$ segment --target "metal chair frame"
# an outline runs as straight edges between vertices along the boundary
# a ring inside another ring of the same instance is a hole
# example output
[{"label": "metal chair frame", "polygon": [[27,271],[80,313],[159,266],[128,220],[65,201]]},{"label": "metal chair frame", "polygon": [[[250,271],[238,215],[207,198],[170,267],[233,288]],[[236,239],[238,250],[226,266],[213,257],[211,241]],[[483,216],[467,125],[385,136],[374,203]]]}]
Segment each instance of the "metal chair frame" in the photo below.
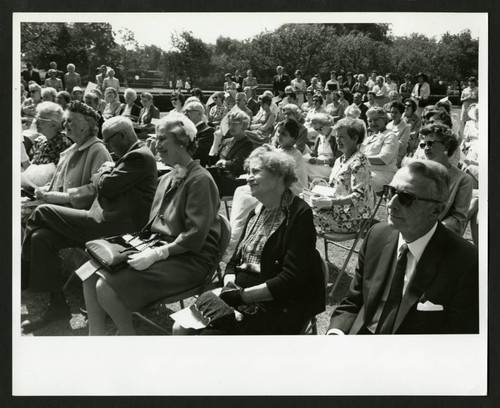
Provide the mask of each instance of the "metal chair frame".
[{"label": "metal chair frame", "polygon": [[[371,226],[384,197],[380,197],[373,210],[369,218],[364,219],[357,231],[352,233],[327,233],[320,235],[323,239],[325,255],[325,259],[328,264],[334,266],[334,264],[329,260],[328,251],[328,245],[330,244],[348,251],[347,257],[346,257],[337,277],[328,295],[328,298],[332,298],[334,293],[338,286],[341,278],[344,273],[351,258],[354,253],[358,254],[359,252],[356,248],[359,241],[364,238],[365,234]],[[349,241],[353,240],[352,246],[347,246],[340,243],[342,242]]]},{"label": "metal chair frame", "polygon": [[[220,243],[219,251],[216,263],[212,271],[207,276],[203,284],[179,294],[164,298],[154,303],[153,307],[158,310],[162,306],[178,302],[180,303],[181,308],[185,308],[184,300],[190,297],[194,297],[198,296],[207,290],[207,287],[213,282],[215,277],[219,278],[217,283],[222,284],[222,275],[220,267],[220,263],[223,256],[229,243],[231,235],[231,229],[229,221],[223,215],[219,214],[221,225],[221,231],[222,231],[219,243]],[[159,331],[165,334],[172,334],[150,319],[145,316],[140,312],[133,312],[133,315],[137,317],[144,322],[155,328]]]}]

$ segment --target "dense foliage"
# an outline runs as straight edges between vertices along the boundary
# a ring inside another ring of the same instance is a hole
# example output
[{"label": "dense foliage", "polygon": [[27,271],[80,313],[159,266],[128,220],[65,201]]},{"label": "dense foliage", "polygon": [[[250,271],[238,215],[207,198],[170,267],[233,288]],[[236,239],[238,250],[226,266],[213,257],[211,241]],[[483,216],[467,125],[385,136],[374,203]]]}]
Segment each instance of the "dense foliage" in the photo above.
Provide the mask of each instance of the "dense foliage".
[{"label": "dense foliage", "polygon": [[399,37],[391,36],[388,24],[285,24],[273,31],[265,31],[247,40],[242,41],[220,36],[214,44],[207,44],[188,31],[172,34],[173,49],[167,52],[154,45],[139,45],[129,30],[113,32],[111,25],[106,23],[21,23],[21,53],[24,61],[31,60],[36,67],[44,69],[54,59],[64,71],[66,63],[73,62],[82,76],[92,78],[97,67],[103,63],[116,69],[118,78],[123,79],[142,72],[153,71],[166,83],[180,77],[185,80],[188,76],[196,87],[221,86],[224,73],[239,70],[244,74],[248,68],[252,68],[260,83],[270,83],[277,65],[283,65],[291,76],[296,69],[301,69],[307,79],[316,74],[327,80],[330,69],[368,73],[375,68],[381,73],[392,72],[401,80],[406,73],[415,74],[422,71],[448,82],[463,79],[478,72],[478,40],[471,37],[470,30],[465,30],[458,34],[444,34],[441,39],[429,38],[421,34]]}]

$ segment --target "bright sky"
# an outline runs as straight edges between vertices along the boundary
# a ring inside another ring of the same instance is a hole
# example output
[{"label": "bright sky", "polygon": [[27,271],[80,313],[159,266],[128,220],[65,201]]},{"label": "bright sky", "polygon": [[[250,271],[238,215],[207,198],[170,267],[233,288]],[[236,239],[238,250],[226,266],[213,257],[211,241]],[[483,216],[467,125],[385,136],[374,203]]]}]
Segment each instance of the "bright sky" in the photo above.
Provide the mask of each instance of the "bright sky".
[{"label": "bright sky", "polygon": [[223,13],[153,13],[149,14],[112,14],[106,16],[115,31],[125,27],[133,32],[137,41],[141,44],[154,44],[166,50],[171,49],[170,38],[171,33],[185,30],[192,31],[194,35],[208,43],[214,43],[219,36],[224,36],[240,40],[247,39],[265,30],[274,30],[283,23],[356,22],[365,22],[390,23],[393,35],[399,36],[406,35],[416,32],[431,36],[439,37],[447,31],[453,34],[458,33],[466,29],[470,29],[473,37],[479,37],[481,30],[486,27],[487,19],[486,14],[471,13],[322,13]]}]

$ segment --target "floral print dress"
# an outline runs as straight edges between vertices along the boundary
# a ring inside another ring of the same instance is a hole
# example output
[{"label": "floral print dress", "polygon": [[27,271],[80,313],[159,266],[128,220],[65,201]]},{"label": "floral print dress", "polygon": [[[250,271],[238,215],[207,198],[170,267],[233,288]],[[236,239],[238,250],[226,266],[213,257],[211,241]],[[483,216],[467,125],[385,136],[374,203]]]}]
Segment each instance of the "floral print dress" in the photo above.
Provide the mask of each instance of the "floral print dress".
[{"label": "floral print dress", "polygon": [[330,209],[315,210],[315,223],[319,234],[331,232],[343,233],[354,232],[358,229],[363,220],[370,217],[374,207],[374,195],[371,184],[371,167],[369,161],[363,153],[357,151],[347,159],[344,154],[336,160],[330,176],[329,183],[334,190],[334,194],[333,198],[339,198],[349,196],[353,202],[345,205],[335,205]]}]

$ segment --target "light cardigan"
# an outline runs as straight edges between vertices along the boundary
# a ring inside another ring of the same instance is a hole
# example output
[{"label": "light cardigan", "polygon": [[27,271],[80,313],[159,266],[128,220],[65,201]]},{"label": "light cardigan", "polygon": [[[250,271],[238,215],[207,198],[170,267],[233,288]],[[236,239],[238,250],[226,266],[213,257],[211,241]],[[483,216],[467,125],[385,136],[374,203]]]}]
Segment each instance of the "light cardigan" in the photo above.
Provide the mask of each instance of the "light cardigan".
[{"label": "light cardigan", "polygon": [[449,184],[448,199],[445,204],[445,207],[439,217],[439,220],[448,228],[462,236],[465,229],[467,220],[467,215],[472,195],[473,184],[472,179],[469,175],[460,170],[456,166],[451,165],[448,171],[449,177]]},{"label": "light cardigan", "polygon": [[103,142],[94,136],[79,146],[76,143],[61,153],[60,160],[55,173],[49,186],[49,191],[68,192],[70,203],[73,208],[84,209],[89,209],[96,195],[96,191],[90,179],[94,173],[96,173],[103,163],[107,161],[113,161]]}]

